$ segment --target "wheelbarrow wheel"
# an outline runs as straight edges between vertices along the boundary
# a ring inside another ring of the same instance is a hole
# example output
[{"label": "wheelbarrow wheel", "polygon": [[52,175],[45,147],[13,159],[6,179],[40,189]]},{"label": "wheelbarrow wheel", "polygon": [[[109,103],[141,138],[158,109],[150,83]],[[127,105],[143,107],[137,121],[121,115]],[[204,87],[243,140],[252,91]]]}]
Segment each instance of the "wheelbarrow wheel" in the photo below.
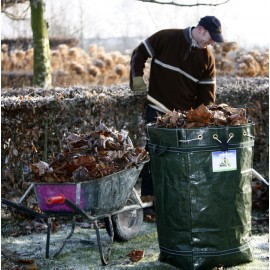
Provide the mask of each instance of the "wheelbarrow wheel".
[{"label": "wheelbarrow wheel", "polygon": [[[127,241],[137,236],[140,231],[143,221],[143,209],[141,208],[142,209],[133,210],[114,215],[111,217],[114,233],[114,239],[119,242]],[[138,204],[138,200],[134,192],[132,192],[128,200],[126,205],[131,205]],[[109,222],[108,218],[103,219],[105,223],[105,227],[108,233],[110,232],[109,227]]]}]

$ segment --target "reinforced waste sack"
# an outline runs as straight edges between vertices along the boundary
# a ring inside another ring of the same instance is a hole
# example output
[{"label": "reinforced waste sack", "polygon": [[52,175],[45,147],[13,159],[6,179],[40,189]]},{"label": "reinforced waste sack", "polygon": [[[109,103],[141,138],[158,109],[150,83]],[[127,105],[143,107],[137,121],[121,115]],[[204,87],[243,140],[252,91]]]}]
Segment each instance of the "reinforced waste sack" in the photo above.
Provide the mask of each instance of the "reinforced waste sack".
[{"label": "reinforced waste sack", "polygon": [[175,266],[185,270],[210,269],[219,265],[228,266],[235,265],[252,261],[252,253],[250,245],[251,227],[251,214],[252,202],[251,193],[252,170],[254,138],[254,124],[249,124],[238,126],[232,126],[193,128],[188,129],[184,128],[159,128],[154,124],[147,124],[148,147],[154,188],[158,238],[160,250],[159,260]]}]

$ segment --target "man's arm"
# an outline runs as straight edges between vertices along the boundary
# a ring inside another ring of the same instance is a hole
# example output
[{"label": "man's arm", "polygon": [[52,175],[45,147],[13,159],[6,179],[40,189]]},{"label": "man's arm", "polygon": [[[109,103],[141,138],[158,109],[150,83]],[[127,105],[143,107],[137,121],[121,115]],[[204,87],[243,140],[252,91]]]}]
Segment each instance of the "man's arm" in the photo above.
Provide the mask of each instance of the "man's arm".
[{"label": "man's arm", "polygon": [[215,103],[216,95],[216,73],[215,60],[213,54],[209,51],[208,63],[202,77],[198,83],[198,87],[196,105],[198,106],[202,104],[206,106]]},{"label": "man's arm", "polygon": [[145,65],[145,63],[149,57],[151,57],[148,53],[146,48],[143,42],[137,47],[136,47],[132,54],[131,58],[130,67],[130,88],[134,91],[146,91],[147,87],[143,79],[143,72]]}]

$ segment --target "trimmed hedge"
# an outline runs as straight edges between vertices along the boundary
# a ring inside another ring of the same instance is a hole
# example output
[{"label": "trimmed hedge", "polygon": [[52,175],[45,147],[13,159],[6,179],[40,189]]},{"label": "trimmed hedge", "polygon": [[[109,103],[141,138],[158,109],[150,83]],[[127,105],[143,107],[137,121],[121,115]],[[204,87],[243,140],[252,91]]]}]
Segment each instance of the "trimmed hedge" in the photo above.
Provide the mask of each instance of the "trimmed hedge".
[{"label": "trimmed hedge", "polygon": [[[62,140],[71,132],[83,134],[97,126],[101,122],[111,128],[128,130],[135,146],[143,146],[145,142],[145,131],[144,114],[147,103],[146,96],[134,96],[126,84],[117,86],[88,88],[84,87],[73,87],[65,89],[57,88],[46,91],[42,89],[33,88],[23,89],[11,89],[2,92],[1,111],[2,127],[1,131],[2,139],[1,149],[2,169],[2,194],[10,193],[10,187],[14,190],[20,194],[24,192],[31,180],[30,168],[32,163],[42,160],[50,162],[53,156],[59,152],[62,146]],[[268,177],[268,143],[269,95],[268,91],[269,85],[268,78],[218,78],[217,103],[225,103],[234,107],[245,107],[249,118],[256,123],[256,137],[254,151],[254,167]]]}]

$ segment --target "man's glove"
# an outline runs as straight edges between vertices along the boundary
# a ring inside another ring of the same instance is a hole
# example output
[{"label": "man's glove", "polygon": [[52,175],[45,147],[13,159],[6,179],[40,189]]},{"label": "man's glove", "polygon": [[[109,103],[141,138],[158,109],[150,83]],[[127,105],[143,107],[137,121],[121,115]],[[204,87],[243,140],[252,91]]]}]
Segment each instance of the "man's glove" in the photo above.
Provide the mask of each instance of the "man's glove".
[{"label": "man's glove", "polygon": [[147,92],[147,86],[142,76],[137,76],[139,77],[134,77],[133,80],[133,90],[135,95],[140,94],[145,94],[143,93]]}]

